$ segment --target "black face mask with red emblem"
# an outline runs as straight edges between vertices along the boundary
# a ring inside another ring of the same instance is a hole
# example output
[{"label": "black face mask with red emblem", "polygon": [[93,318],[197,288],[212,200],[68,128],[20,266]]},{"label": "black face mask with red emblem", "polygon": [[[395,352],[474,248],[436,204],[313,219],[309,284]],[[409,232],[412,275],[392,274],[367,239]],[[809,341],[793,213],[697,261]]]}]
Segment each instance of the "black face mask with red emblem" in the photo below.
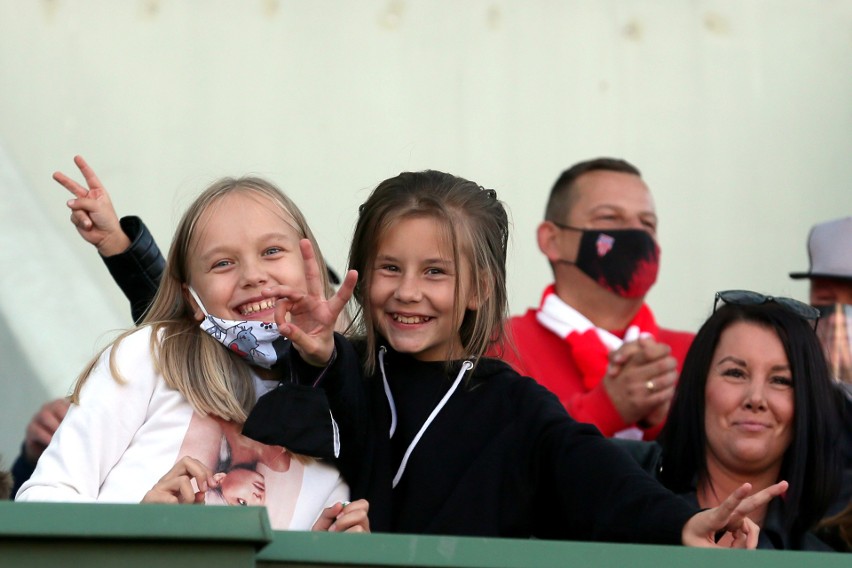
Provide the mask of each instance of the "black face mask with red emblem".
[{"label": "black face mask with red emblem", "polygon": [[648,232],[638,229],[596,230],[581,229],[564,225],[557,225],[559,228],[583,232],[575,261],[561,260],[561,262],[574,265],[604,288],[624,298],[643,298],[656,280],[659,267],[660,247]]}]

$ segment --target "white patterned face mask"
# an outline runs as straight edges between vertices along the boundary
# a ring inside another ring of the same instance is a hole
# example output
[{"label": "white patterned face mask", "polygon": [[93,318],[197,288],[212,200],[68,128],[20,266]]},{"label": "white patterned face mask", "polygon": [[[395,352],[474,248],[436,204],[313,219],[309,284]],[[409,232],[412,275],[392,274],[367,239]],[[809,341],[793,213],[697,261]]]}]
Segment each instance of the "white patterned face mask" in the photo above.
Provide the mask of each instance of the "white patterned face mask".
[{"label": "white patterned face mask", "polygon": [[271,368],[289,348],[289,340],[280,334],[277,325],[273,322],[267,322],[247,320],[240,321],[223,319],[209,314],[193,288],[189,285],[188,290],[206,316],[199,326],[212,337],[221,343],[229,350],[240,356],[250,364],[267,369]]}]

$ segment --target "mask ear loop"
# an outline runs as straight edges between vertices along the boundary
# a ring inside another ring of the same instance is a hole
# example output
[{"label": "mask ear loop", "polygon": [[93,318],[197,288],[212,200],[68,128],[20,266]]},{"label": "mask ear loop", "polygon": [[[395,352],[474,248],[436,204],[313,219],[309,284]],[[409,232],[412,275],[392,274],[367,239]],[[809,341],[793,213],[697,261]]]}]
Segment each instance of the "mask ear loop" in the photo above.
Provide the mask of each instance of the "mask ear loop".
[{"label": "mask ear loop", "polygon": [[192,286],[188,285],[187,288],[189,292],[198,305],[201,310],[205,316],[205,318],[209,317],[209,314],[197,294],[194,290]]},{"label": "mask ear loop", "polygon": [[[582,233],[585,229],[580,228],[561,223],[554,221],[548,221],[551,223],[559,230],[568,230]],[[576,257],[574,261],[561,258],[557,258],[559,259],[553,261],[554,264],[563,264],[567,265],[576,266]],[[578,250],[575,256],[579,254],[579,243],[578,246]]]}]

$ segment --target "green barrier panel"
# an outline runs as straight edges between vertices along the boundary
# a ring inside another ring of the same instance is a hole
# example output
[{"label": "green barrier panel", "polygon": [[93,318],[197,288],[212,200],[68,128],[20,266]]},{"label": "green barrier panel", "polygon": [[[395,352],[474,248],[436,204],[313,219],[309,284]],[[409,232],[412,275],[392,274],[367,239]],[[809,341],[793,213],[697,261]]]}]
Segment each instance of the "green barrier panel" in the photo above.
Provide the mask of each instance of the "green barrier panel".
[{"label": "green barrier panel", "polygon": [[80,566],[91,568],[110,566],[135,567],[155,567],[178,566],[182,568],[254,567],[256,552],[270,541],[272,534],[265,508],[256,507],[207,507],[201,506],[34,503],[0,502],[0,567],[52,566]]},{"label": "green barrier panel", "polygon": [[273,541],[257,555],[257,566],[266,568],[289,567],[377,567],[542,568],[582,567],[587,568],[656,568],[677,567],[700,568],[799,568],[812,566],[822,568],[851,568],[852,556],[845,554],[784,551],[751,551],[704,549],[670,546],[479,538],[373,534],[369,535],[292,532],[274,532]]},{"label": "green barrier panel", "polygon": [[736,551],[695,549],[682,547],[504,539],[375,534],[370,535],[300,532],[272,532],[264,508],[140,505],[26,503],[0,502],[0,563],[1,567],[72,566],[95,568],[104,566],[205,568],[226,567],[389,567],[528,568],[532,567],[657,568],[684,566],[691,568],[799,568],[803,566],[850,568],[852,557],[844,554],[771,551]]}]

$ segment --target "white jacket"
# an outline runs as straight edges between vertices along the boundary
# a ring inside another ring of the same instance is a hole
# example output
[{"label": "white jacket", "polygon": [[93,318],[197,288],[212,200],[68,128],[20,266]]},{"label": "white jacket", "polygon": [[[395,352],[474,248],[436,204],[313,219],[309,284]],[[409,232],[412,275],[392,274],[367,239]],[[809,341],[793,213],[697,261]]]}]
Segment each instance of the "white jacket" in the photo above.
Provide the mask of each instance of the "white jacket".
[{"label": "white jacket", "polygon": [[[126,383],[117,382],[108,369],[111,347],[103,354],[81,391],[79,405],[72,405],[39,462],[33,475],[21,488],[15,499],[20,501],[137,503],[182,456],[189,455],[203,462],[216,473],[229,447],[220,420],[198,415],[180,393],[167,386],[161,374],[156,372],[149,351],[151,328],[145,325],[120,343],[115,360]],[[324,508],[348,498],[348,488],[335,468],[316,460],[305,465],[292,458],[286,471],[280,466],[252,458],[244,460],[243,467],[262,483],[246,490],[263,497],[274,530],[308,530]],[[255,386],[258,397],[276,386],[276,381],[264,381],[255,376]],[[276,449],[239,437],[241,441],[270,451],[264,454],[281,457],[281,448]],[[265,494],[256,488],[265,486]]]}]

